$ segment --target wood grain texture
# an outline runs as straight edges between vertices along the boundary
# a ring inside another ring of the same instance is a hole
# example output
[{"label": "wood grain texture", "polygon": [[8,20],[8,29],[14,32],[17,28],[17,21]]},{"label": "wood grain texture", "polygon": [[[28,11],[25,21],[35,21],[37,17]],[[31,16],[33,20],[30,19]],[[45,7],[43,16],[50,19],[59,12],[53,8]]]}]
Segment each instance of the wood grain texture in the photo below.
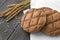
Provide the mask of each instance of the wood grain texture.
[{"label": "wood grain texture", "polygon": [[9,39],[10,40],[30,40],[29,35],[29,33],[26,33],[20,26],[20,24],[19,24],[16,29],[12,35]]},{"label": "wood grain texture", "polygon": [[[0,40],[30,40],[29,37],[29,33],[24,32],[21,28],[20,25],[17,25],[20,23],[20,19],[23,13],[22,11],[20,14],[15,17],[15,18],[8,22],[5,22],[5,16],[4,18],[0,18]],[[1,6],[0,11],[1,12],[7,9],[7,5],[15,3],[18,3],[24,0],[7,0],[4,5]],[[0,0],[0,3],[2,3],[2,0]],[[16,31],[17,29],[17,35],[16,33],[15,29]]]}]

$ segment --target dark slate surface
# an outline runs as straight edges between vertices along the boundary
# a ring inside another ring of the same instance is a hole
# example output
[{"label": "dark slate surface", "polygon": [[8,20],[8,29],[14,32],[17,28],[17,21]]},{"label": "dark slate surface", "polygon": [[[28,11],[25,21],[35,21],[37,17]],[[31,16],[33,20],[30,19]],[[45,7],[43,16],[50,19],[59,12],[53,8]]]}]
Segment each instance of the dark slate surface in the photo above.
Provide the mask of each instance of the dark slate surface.
[{"label": "dark slate surface", "polygon": [[[20,25],[20,19],[23,13],[24,12],[20,12],[20,14],[15,17],[15,18],[8,22],[5,22],[5,18],[0,18],[0,40],[30,40],[30,38],[29,33],[28,33],[23,30],[22,29]],[[18,3],[24,0],[5,0],[7,1],[3,0],[0,0],[0,12],[1,12],[7,9],[7,5],[15,3]],[[1,3],[5,2],[4,1],[6,2],[2,5],[1,4]]]}]

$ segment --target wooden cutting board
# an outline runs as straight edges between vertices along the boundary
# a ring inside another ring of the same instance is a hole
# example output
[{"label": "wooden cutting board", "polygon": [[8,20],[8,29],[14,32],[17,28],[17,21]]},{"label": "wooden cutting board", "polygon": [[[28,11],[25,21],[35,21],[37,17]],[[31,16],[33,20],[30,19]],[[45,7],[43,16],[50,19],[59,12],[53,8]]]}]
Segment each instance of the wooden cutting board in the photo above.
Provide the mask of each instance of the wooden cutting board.
[{"label": "wooden cutting board", "polygon": [[[15,18],[8,22],[5,22],[5,18],[0,18],[0,40],[30,40],[30,36],[29,33],[28,33],[23,30],[22,29],[20,25],[20,19],[23,14],[22,10],[20,13],[20,14],[15,17]],[[0,0],[0,4],[1,5],[0,8],[0,12],[1,12],[7,9],[7,5],[15,3],[18,3],[25,0],[6,0],[6,2],[5,0]],[[5,3],[2,5],[1,4],[2,3],[4,2],[2,1],[5,1]],[[29,8],[29,7],[28,6],[28,8]]]}]

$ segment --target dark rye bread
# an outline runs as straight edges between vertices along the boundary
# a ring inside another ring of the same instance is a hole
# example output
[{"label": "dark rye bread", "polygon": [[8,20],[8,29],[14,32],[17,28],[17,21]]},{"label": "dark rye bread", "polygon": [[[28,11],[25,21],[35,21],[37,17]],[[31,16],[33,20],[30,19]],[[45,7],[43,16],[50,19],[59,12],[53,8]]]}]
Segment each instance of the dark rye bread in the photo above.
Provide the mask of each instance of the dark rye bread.
[{"label": "dark rye bread", "polygon": [[43,11],[39,9],[33,9],[35,8],[28,10],[22,17],[21,22],[21,26],[23,29],[24,30],[27,32],[36,32],[42,29],[44,26],[46,22],[46,15]]},{"label": "dark rye bread", "polygon": [[60,34],[60,13],[55,10],[54,10],[50,8],[45,7],[41,8],[45,13],[47,15],[46,18],[47,16],[46,21],[47,19],[45,27],[42,29],[43,32],[49,35],[56,35]]}]

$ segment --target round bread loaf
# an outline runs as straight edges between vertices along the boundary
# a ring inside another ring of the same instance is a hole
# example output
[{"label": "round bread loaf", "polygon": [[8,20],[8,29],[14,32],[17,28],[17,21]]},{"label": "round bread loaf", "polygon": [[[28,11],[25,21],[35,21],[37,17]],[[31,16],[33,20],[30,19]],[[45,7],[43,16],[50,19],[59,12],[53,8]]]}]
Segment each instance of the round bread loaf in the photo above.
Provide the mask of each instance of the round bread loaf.
[{"label": "round bread loaf", "polygon": [[35,8],[29,10],[22,16],[21,21],[21,26],[23,29],[24,30],[27,32],[36,32],[42,29],[44,26],[46,22],[46,15],[43,11],[39,9],[33,9]]},{"label": "round bread loaf", "polygon": [[45,12],[47,16],[45,17],[47,17],[46,20],[47,20],[46,23],[45,27],[42,29],[43,32],[47,34],[53,36],[51,35],[56,35],[60,34],[60,13],[50,8],[48,8],[45,7],[41,9],[45,11],[43,12]]}]

